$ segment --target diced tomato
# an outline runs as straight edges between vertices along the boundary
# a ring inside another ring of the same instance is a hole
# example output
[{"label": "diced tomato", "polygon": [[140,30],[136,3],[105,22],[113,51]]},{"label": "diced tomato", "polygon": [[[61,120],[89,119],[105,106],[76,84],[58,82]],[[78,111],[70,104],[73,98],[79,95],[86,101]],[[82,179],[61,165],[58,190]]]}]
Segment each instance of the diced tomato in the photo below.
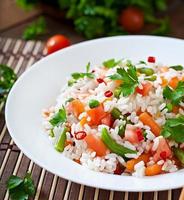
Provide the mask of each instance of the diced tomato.
[{"label": "diced tomato", "polygon": [[166,140],[166,138],[165,140],[162,136],[160,139],[159,137],[159,144],[157,149],[154,155],[153,156],[154,161],[156,162],[162,159],[165,159],[171,156],[172,154],[172,152]]},{"label": "diced tomato", "polygon": [[116,170],[115,168],[114,174],[121,175],[124,171],[124,170],[123,166],[119,163],[117,163]]},{"label": "diced tomato", "polygon": [[98,125],[100,124],[102,119],[106,116],[107,113],[105,112],[103,107],[102,105],[98,105],[100,106],[91,109],[87,111],[87,115],[90,117],[90,121],[87,123],[90,125]]},{"label": "diced tomato", "polygon": [[146,82],[148,83],[142,84],[142,88],[143,87],[141,90],[138,86],[136,89],[136,92],[142,95],[143,96],[147,96],[152,88],[152,84],[150,82]]},{"label": "diced tomato", "polygon": [[110,113],[108,113],[103,119],[102,117],[101,123],[106,125],[110,127],[112,127],[113,123],[113,119]]},{"label": "diced tomato", "polygon": [[155,63],[156,62],[156,58],[152,56],[149,56],[147,60],[147,61],[151,63]]},{"label": "diced tomato", "polygon": [[77,117],[83,112],[84,112],[84,106],[82,102],[80,100],[76,99],[72,101],[71,101],[68,106],[68,110],[71,112]]},{"label": "diced tomato", "polygon": [[139,131],[137,132],[138,129],[136,129],[138,128],[132,125],[128,124],[126,127],[125,134],[125,139],[132,143],[132,144],[136,144],[143,140],[144,139],[143,135],[141,136],[142,133]]},{"label": "diced tomato", "polygon": [[88,135],[83,139],[86,141],[88,148],[93,149],[91,150],[95,151],[97,156],[105,156],[108,150],[104,143],[103,142],[100,138],[94,135],[90,134]]}]

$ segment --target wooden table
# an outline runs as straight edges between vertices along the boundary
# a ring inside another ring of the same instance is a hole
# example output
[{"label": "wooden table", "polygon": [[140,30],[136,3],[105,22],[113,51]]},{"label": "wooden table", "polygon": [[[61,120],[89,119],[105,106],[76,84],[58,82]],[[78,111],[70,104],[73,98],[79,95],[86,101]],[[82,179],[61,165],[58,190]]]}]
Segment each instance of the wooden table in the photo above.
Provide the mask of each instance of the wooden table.
[{"label": "wooden table", "polygon": [[[125,192],[118,192],[99,189],[76,184],[58,177],[57,176],[46,171],[35,164],[22,153],[13,142],[6,128],[4,117],[4,105],[0,105],[0,200],[7,199],[9,198],[6,189],[6,181],[11,174],[15,174],[23,177],[27,170],[31,172],[36,186],[36,194],[34,199],[49,200],[53,199],[58,200],[62,199],[67,200],[67,199],[72,200],[93,200],[108,200],[150,200],[178,200],[181,189],[158,192],[141,193]],[[43,56],[43,52],[44,44],[39,41],[32,41],[26,42],[19,39],[25,26],[35,19],[31,19],[8,29],[0,33],[0,63],[6,64],[14,68],[15,72],[19,75]],[[64,21],[60,21],[52,17],[46,16],[48,24],[49,30],[47,35],[38,39],[44,40],[55,33],[61,33],[66,35],[71,39],[73,43],[77,43],[85,39],[74,31],[72,26]],[[172,30],[171,36],[180,38],[184,38],[184,4],[177,4],[168,11],[171,18]]]}]

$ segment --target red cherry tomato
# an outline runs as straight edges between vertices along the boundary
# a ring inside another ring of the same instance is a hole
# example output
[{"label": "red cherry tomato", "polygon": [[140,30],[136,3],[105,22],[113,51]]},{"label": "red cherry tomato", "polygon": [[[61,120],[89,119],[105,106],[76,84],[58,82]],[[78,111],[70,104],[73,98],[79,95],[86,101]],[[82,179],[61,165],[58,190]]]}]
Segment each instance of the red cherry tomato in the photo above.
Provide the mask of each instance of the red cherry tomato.
[{"label": "red cherry tomato", "polygon": [[46,43],[46,48],[47,54],[50,54],[54,52],[64,48],[68,46],[70,46],[70,42],[68,38],[63,35],[58,35],[60,34],[56,35],[55,35],[48,39],[48,41]]},{"label": "red cherry tomato", "polygon": [[120,23],[126,31],[133,33],[135,33],[139,31],[143,28],[144,24],[144,16],[143,12],[139,9],[134,7],[129,7],[127,8],[121,12],[120,17]]}]

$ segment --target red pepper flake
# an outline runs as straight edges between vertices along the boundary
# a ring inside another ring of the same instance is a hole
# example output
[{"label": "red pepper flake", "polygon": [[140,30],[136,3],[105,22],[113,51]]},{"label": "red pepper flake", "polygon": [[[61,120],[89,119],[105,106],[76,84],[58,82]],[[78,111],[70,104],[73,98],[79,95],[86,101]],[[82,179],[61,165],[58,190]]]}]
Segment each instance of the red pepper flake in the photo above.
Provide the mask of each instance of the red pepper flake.
[{"label": "red pepper flake", "polygon": [[85,131],[79,131],[75,133],[75,137],[77,140],[81,140],[85,138],[87,134],[86,133]]},{"label": "red pepper flake", "polygon": [[167,155],[166,151],[162,151],[160,154],[160,157],[164,160],[166,160],[167,156]]},{"label": "red pepper flake", "polygon": [[140,141],[144,140],[143,132],[142,129],[138,128],[137,128],[135,132],[136,132],[139,142]]},{"label": "red pepper flake", "polygon": [[149,56],[147,60],[147,61],[151,63],[155,63],[156,61],[155,57],[151,56]]},{"label": "red pepper flake", "polygon": [[105,79],[99,78],[96,79],[99,84],[101,83],[105,83],[105,84],[106,86],[106,82],[103,80]]},{"label": "red pepper flake", "polygon": [[105,97],[111,97],[113,94],[113,92],[109,90],[104,93]]}]

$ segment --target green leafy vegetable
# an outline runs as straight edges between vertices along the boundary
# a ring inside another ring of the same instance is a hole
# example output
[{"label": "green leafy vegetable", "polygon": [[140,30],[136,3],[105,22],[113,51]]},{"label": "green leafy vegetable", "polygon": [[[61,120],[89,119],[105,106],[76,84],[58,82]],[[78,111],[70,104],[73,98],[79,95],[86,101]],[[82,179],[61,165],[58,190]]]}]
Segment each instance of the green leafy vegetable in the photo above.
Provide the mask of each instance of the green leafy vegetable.
[{"label": "green leafy vegetable", "polygon": [[166,99],[170,100],[172,104],[177,105],[179,105],[184,99],[184,82],[180,81],[179,82],[176,88],[177,89],[171,89],[170,87],[166,86],[163,91],[163,95]]},{"label": "green leafy vegetable", "polygon": [[131,65],[129,65],[129,69],[128,67],[127,71],[123,68],[124,69],[120,68],[117,69],[117,73],[108,77],[110,77],[110,79],[115,80],[122,80],[123,83],[121,84],[119,88],[121,89],[121,94],[122,92],[123,96],[127,96],[134,93],[136,86],[137,88],[138,82],[138,78],[136,73],[136,69],[135,66]]},{"label": "green leafy vegetable", "polygon": [[17,78],[16,74],[14,73],[13,69],[12,69],[9,67],[5,65],[0,64],[0,103],[6,100],[6,98],[10,90]]},{"label": "green leafy vegetable", "polygon": [[50,122],[52,126],[57,126],[65,122],[66,120],[66,111],[64,107],[62,109],[58,109],[60,110],[56,113],[55,114],[50,120],[49,122]]},{"label": "green leafy vegetable", "polygon": [[108,60],[103,62],[103,65],[107,68],[109,69],[114,67],[118,65],[121,61],[122,60],[118,61],[115,61],[115,59],[110,59]]},{"label": "green leafy vegetable", "polygon": [[175,155],[182,164],[184,165],[184,151],[183,150],[178,148],[174,148],[173,150]]},{"label": "green leafy vegetable", "polygon": [[184,69],[182,65],[177,65],[173,66],[171,66],[169,67],[177,71],[180,71]]},{"label": "green leafy vegetable", "polygon": [[39,37],[37,36],[42,35],[46,33],[46,22],[44,17],[40,17],[39,19],[38,17],[38,20],[34,22],[27,27],[23,33],[23,39],[28,40],[36,39],[36,37]]},{"label": "green leafy vegetable", "polygon": [[7,188],[9,192],[11,200],[26,200],[30,197],[34,197],[33,196],[35,192],[35,189],[33,181],[31,177],[30,173],[27,173],[24,178],[25,179],[21,179],[20,177],[12,175],[8,180],[7,183]]},{"label": "green leafy vegetable", "polygon": [[166,123],[165,124],[161,133],[165,138],[169,138],[175,141],[180,143],[184,142],[184,115],[181,115],[175,118],[167,119]]},{"label": "green leafy vegetable", "polygon": [[117,154],[123,157],[125,157],[125,154],[129,154],[128,153],[132,154],[137,153],[136,151],[129,149],[117,143],[116,142],[114,139],[112,139],[108,132],[106,128],[104,128],[102,129],[101,138],[104,143],[112,152]]}]

